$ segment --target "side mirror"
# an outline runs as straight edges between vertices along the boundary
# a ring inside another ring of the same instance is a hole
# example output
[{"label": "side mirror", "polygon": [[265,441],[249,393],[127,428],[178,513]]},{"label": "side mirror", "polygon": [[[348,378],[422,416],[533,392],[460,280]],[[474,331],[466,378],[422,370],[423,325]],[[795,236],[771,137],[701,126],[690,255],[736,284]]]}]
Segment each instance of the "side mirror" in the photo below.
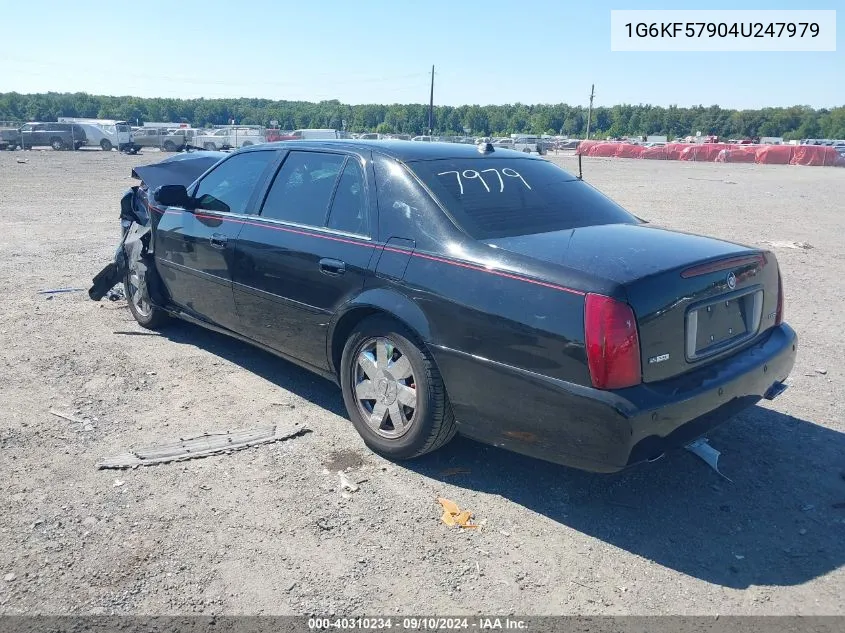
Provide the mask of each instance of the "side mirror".
[{"label": "side mirror", "polygon": [[146,223],[138,214],[136,209],[134,207],[134,203],[137,187],[135,187],[130,189],[122,196],[120,204],[120,220],[127,222],[135,222],[138,224],[145,225]]},{"label": "side mirror", "polygon": [[161,185],[152,193],[155,201],[164,206],[181,207],[187,209],[192,208],[192,199],[188,194],[186,188],[182,185]]}]

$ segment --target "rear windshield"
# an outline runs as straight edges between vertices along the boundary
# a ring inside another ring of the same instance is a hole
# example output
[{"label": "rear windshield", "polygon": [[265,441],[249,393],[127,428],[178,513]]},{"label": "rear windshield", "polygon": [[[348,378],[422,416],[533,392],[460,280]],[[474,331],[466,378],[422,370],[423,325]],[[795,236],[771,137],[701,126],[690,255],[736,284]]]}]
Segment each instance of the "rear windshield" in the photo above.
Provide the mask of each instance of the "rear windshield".
[{"label": "rear windshield", "polygon": [[476,239],[488,239],[572,229],[585,226],[620,223],[637,224],[638,220],[618,205],[590,186],[548,161],[514,158],[480,157],[411,162],[407,164],[431,190],[462,229]]}]

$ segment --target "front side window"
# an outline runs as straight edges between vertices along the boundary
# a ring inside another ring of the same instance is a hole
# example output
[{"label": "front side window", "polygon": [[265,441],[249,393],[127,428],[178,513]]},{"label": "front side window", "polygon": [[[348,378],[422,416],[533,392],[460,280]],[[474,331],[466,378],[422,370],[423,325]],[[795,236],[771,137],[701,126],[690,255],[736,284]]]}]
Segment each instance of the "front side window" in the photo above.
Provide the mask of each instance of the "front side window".
[{"label": "front side window", "polygon": [[262,217],[312,226],[325,226],[326,217],[340,171],[346,159],[344,155],[315,152],[292,151],[288,156],[276,175],[261,211]]},{"label": "front side window", "polygon": [[235,155],[224,161],[202,180],[193,195],[198,201],[198,208],[222,212],[241,214],[248,213],[247,205],[264,172],[277,153],[273,151],[255,151]]}]

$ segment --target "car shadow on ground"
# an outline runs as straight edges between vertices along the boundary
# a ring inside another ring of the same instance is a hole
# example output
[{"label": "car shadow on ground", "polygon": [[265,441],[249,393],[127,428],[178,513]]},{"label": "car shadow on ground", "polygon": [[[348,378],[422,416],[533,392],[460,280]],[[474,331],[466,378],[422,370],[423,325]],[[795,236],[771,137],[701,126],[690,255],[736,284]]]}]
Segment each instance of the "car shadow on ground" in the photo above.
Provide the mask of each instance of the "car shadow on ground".
[{"label": "car shadow on ground", "polygon": [[[563,525],[681,573],[726,587],[798,585],[838,569],[845,561],[842,533],[845,528],[845,434],[762,406],[754,406],[709,434],[710,444],[722,453],[719,466],[729,482],[687,451],[676,451],[657,461],[610,475],[591,474],[509,452],[459,437],[442,449],[399,466],[458,487],[498,495]],[[279,358],[228,337],[187,324],[174,324],[162,333],[175,342],[198,346],[346,419],[346,414],[339,389],[328,381]],[[475,507],[476,519],[488,519],[488,529],[496,529],[497,517]],[[498,528],[518,530],[519,525]]]},{"label": "car shadow on ground", "polygon": [[158,334],[173,342],[197,347],[235,364],[256,375],[280,387],[337,415],[347,418],[346,411],[340,389],[330,381],[307,370],[261,349],[228,336],[187,322],[175,321],[160,330]]},{"label": "car shadow on ground", "polygon": [[[674,451],[661,460],[611,475],[591,474],[525,457],[460,438],[442,450],[405,465],[410,469],[461,487],[497,494],[573,529],[682,573],[725,587],[744,588],[754,585],[785,586],[801,584],[835,570],[845,563],[845,548],[842,544],[845,492],[845,434],[756,405],[709,434],[710,445],[723,453],[718,466],[729,482],[688,451]],[[460,467],[471,471],[465,475],[445,476]],[[479,519],[484,517],[484,508],[474,508]]]}]

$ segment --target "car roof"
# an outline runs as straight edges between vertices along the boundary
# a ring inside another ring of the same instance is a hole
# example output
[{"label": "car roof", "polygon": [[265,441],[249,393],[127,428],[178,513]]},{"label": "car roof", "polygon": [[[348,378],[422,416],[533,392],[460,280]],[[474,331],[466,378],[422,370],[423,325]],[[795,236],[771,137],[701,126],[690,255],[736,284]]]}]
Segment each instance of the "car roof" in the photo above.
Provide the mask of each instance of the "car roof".
[{"label": "car roof", "polygon": [[278,149],[344,150],[359,151],[376,151],[405,162],[442,159],[465,158],[517,158],[543,160],[522,152],[497,148],[493,151],[482,153],[476,145],[442,142],[419,142],[399,140],[337,139],[305,140],[282,141],[255,145],[239,150],[238,153],[271,148]]}]

